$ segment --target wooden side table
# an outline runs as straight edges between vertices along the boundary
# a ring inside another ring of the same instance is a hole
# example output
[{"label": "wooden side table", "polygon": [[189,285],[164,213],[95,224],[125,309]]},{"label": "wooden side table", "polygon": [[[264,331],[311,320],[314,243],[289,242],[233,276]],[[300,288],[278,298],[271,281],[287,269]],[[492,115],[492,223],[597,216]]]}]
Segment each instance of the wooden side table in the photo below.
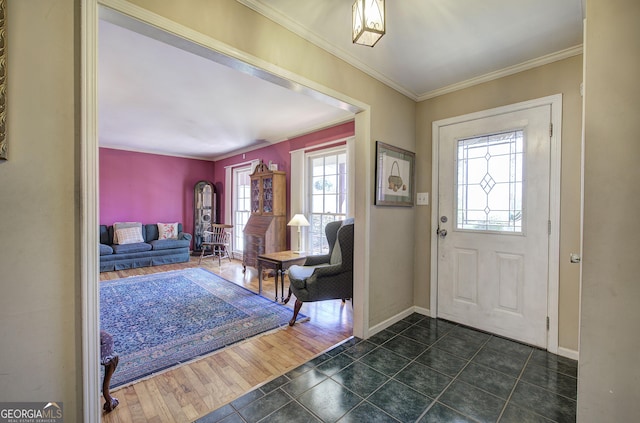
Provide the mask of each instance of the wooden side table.
[{"label": "wooden side table", "polygon": [[257,256],[257,263],[259,283],[259,293],[262,294],[262,276],[263,268],[275,269],[275,301],[278,301],[278,278],[280,278],[281,294],[280,301],[284,301],[284,274],[288,268],[294,265],[302,265],[306,261],[307,253],[295,253],[292,251],[280,251],[280,252],[261,254]]}]

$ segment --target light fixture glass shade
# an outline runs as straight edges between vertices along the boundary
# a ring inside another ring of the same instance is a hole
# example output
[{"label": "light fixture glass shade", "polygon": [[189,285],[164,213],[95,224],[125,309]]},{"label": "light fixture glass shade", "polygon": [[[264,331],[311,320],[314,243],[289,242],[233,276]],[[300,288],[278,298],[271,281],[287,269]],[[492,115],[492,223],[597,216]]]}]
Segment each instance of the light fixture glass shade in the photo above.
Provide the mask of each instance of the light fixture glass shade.
[{"label": "light fixture glass shade", "polygon": [[369,46],[373,47],[385,33],[386,28],[385,23],[385,0],[357,0],[353,3],[352,10],[352,39],[353,43]]},{"label": "light fixture glass shade", "polygon": [[298,227],[305,226],[310,226],[310,224],[306,218],[303,214],[295,214],[293,218],[289,221],[288,226],[294,226]]}]

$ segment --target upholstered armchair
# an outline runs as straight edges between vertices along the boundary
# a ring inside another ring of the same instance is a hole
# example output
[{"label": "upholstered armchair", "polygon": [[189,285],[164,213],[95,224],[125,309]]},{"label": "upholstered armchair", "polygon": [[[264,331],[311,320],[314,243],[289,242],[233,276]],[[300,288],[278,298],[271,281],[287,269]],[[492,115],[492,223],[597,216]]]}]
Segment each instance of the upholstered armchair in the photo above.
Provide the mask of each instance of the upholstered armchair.
[{"label": "upholstered armchair", "polygon": [[289,300],[292,293],[296,296],[293,316],[288,325],[293,326],[303,303],[333,299],[351,299],[353,295],[353,261],[354,227],[353,218],[342,221],[331,222],[326,225],[325,232],[330,249],[328,254],[309,256],[303,266],[294,265],[289,268],[288,273],[290,282],[289,295],[285,300],[285,305]]}]

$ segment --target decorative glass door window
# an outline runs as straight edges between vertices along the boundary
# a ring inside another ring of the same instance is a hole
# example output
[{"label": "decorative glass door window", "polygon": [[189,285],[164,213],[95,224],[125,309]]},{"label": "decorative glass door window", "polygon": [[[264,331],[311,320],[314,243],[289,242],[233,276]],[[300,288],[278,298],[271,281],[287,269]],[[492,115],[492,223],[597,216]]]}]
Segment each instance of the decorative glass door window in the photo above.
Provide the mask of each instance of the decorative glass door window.
[{"label": "decorative glass door window", "polygon": [[463,230],[523,233],[523,187],[524,137],[522,129],[503,133],[465,139],[457,142],[457,180],[456,229]]}]

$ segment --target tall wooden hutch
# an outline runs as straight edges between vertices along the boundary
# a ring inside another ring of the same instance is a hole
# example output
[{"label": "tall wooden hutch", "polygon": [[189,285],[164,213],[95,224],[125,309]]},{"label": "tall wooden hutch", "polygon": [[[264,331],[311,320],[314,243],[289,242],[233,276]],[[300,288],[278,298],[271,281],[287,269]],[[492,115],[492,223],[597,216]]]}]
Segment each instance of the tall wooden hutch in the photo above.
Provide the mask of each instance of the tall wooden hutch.
[{"label": "tall wooden hutch", "polygon": [[243,272],[247,266],[257,267],[257,256],[261,254],[282,251],[286,250],[286,182],[285,171],[272,171],[261,160],[250,177],[251,200],[250,198],[251,214],[244,230]]}]

